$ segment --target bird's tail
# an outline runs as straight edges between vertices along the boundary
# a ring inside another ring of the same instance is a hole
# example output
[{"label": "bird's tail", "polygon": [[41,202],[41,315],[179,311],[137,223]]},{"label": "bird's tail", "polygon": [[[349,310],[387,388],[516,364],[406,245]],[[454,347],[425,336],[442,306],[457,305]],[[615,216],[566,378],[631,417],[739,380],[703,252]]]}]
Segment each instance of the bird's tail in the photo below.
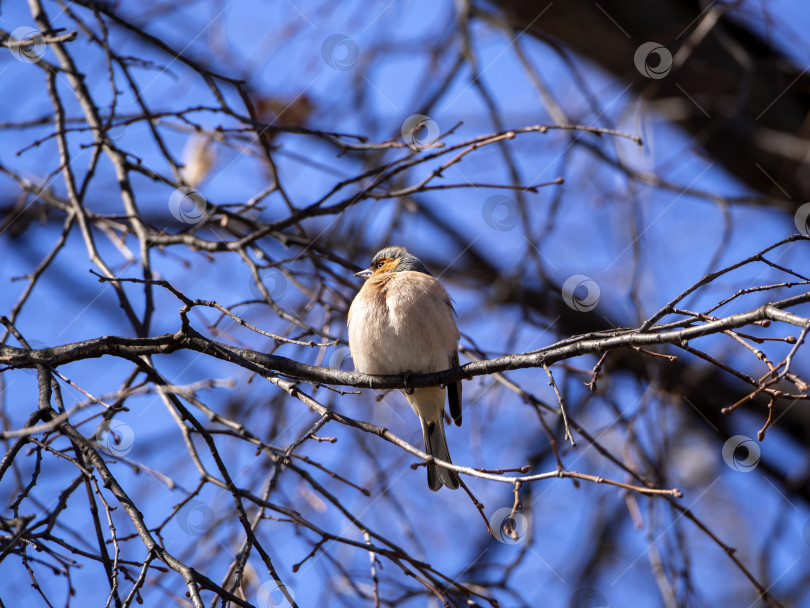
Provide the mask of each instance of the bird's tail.
[{"label": "bird's tail", "polygon": [[[441,419],[437,422],[429,422],[420,417],[426,449],[426,453],[437,459],[452,463],[449,453],[444,430],[444,425]],[[460,486],[457,475],[451,470],[438,466],[431,461],[427,466],[428,486],[433,491],[438,491],[443,485],[451,489],[456,489]]]}]

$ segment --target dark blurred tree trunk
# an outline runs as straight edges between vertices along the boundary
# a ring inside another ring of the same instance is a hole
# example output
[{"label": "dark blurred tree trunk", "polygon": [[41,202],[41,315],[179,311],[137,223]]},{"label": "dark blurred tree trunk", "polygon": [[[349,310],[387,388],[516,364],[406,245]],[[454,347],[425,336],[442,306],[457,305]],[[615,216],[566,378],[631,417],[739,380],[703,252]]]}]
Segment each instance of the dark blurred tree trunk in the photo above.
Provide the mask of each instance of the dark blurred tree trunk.
[{"label": "dark blurred tree trunk", "polygon": [[[690,0],[661,0],[647,2],[572,0],[550,3],[521,0],[495,0],[516,31],[525,32],[568,48],[598,64],[655,106],[659,113],[692,135],[695,143],[751,189],[776,199],[790,199],[790,211],[810,198],[810,121],[810,75],[758,34],[733,21],[724,12],[728,5]],[[651,40],[665,46],[673,56],[672,70],[661,79],[646,78],[636,68],[633,56],[640,45]],[[763,22],[769,8],[763,4]]]}]

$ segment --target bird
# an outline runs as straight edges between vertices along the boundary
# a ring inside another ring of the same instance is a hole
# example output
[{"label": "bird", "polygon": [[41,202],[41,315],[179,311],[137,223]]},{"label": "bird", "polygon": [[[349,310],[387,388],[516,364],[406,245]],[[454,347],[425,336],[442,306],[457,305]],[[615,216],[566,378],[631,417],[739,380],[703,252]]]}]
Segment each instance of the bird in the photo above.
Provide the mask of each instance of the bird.
[{"label": "bird", "polygon": [[[458,345],[459,335],[452,302],[444,286],[415,255],[400,246],[387,246],[373,256],[370,267],[353,275],[366,280],[348,310],[348,327],[349,347],[356,371],[377,375],[403,375],[416,374],[436,372],[459,367]],[[420,421],[427,455],[452,464],[446,440],[443,412],[446,392],[452,420],[460,427],[462,420],[462,384],[458,380],[443,387],[412,388],[401,390]],[[427,465],[428,487],[435,492],[444,486],[454,490],[460,486],[456,473],[431,461]]]}]

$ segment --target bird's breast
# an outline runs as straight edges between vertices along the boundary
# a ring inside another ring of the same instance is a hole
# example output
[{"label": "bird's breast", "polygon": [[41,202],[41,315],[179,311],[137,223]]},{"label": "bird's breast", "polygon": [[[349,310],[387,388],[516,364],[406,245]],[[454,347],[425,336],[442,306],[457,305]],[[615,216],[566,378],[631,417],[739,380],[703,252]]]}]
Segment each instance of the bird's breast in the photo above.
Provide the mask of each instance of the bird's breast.
[{"label": "bird's breast", "polygon": [[368,279],[351,305],[349,313],[349,343],[355,367],[358,371],[374,374],[397,374],[406,372],[423,373],[450,368],[450,358],[457,348],[458,334],[449,297],[438,279],[422,273],[407,271]]}]

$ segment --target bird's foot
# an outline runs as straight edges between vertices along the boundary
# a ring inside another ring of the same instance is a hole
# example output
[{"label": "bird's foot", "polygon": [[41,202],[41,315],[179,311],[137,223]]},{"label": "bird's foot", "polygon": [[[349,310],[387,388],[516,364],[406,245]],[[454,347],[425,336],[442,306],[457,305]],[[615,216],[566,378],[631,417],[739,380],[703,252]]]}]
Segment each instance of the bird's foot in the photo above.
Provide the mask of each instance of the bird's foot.
[{"label": "bird's foot", "polygon": [[404,380],[405,390],[406,394],[410,394],[409,395],[414,393],[414,388],[410,387],[409,384],[409,379],[411,375],[413,375],[411,371],[406,371],[404,374]]}]

